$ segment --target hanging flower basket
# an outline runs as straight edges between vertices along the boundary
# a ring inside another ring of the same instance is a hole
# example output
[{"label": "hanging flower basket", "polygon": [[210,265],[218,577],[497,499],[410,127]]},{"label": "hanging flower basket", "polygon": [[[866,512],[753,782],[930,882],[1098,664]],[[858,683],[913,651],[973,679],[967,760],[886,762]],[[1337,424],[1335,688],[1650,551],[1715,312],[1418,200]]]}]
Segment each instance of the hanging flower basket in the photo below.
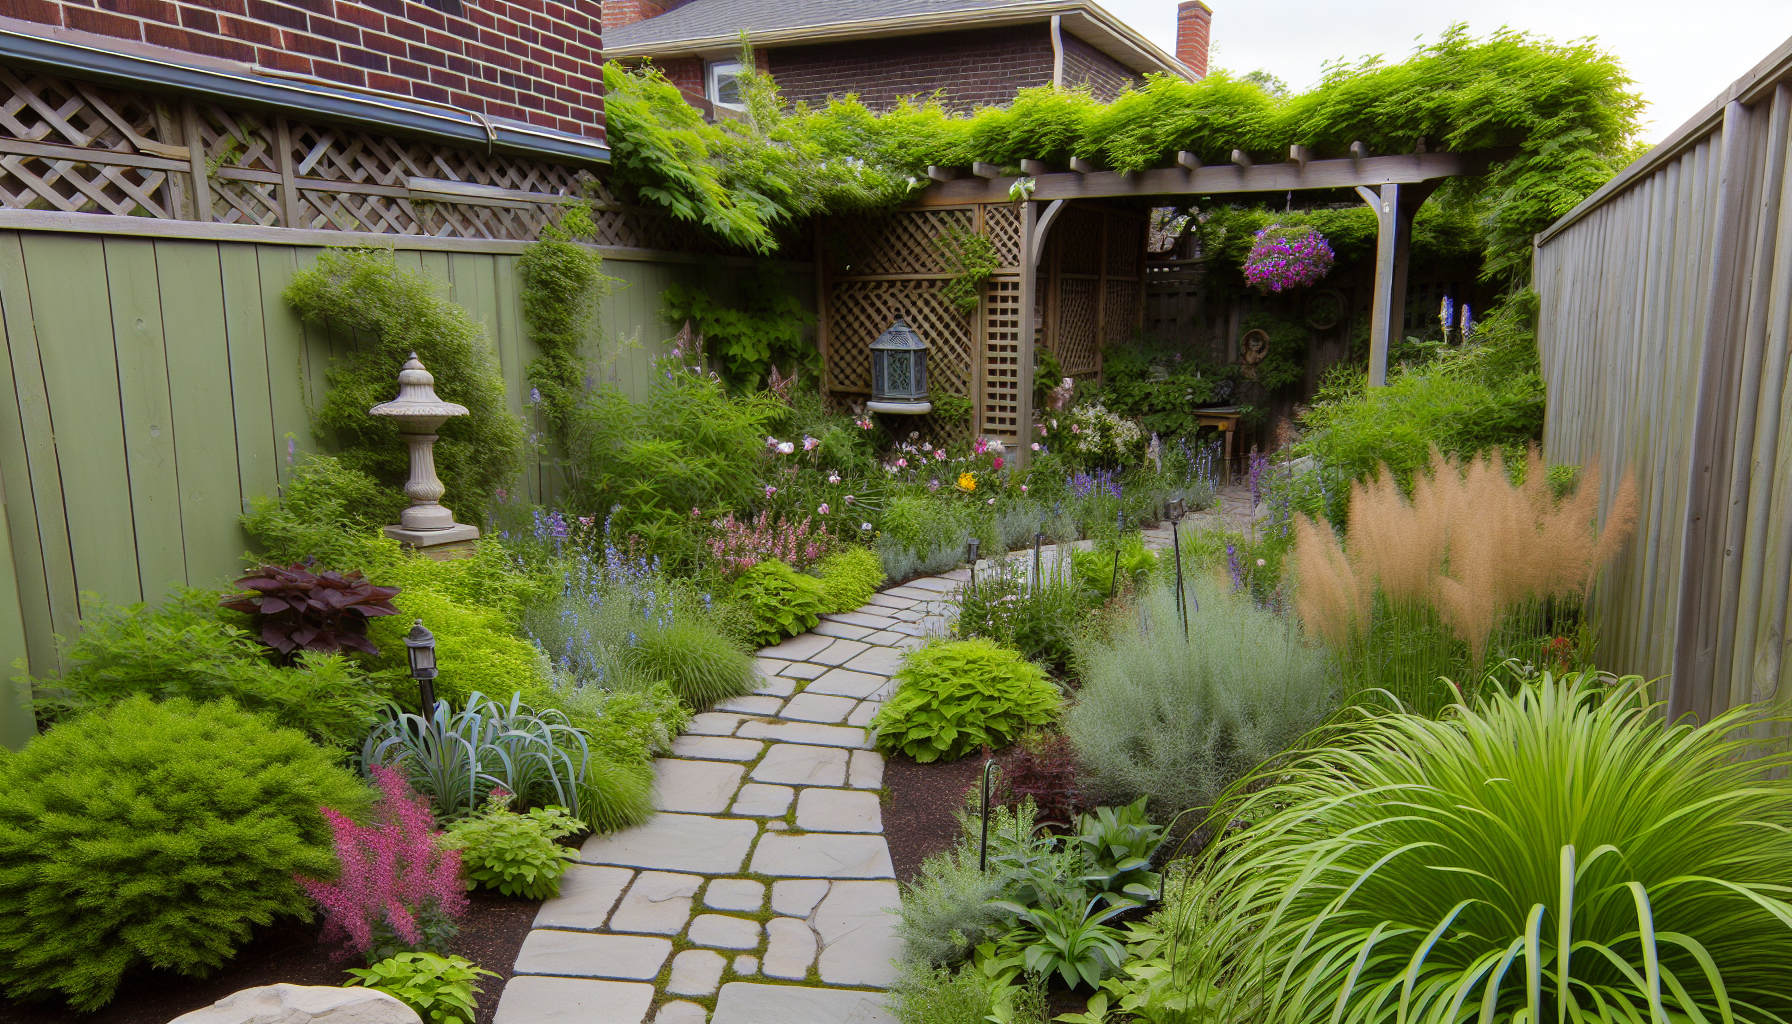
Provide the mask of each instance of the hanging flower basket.
[{"label": "hanging flower basket", "polygon": [[1243,265],[1244,276],[1249,285],[1264,291],[1277,292],[1313,285],[1324,277],[1332,267],[1335,256],[1327,240],[1316,230],[1304,227],[1290,228],[1272,226],[1256,233],[1256,239]]}]

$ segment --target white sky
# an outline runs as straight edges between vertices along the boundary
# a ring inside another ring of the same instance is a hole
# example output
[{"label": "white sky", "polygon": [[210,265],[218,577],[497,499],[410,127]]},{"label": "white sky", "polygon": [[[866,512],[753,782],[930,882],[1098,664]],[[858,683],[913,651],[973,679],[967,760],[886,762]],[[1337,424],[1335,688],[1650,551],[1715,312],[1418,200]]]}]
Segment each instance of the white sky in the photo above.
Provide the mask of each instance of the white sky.
[{"label": "white sky", "polygon": [[[1300,91],[1315,82],[1325,60],[1376,53],[1397,61],[1412,51],[1417,36],[1431,41],[1454,20],[1467,22],[1472,33],[1480,36],[1503,25],[1562,40],[1593,36],[1619,57],[1650,106],[1643,114],[1645,141],[1661,140],[1792,35],[1792,0],[1354,0],[1207,0],[1214,13],[1215,64],[1243,73],[1262,67]],[[1173,55],[1176,0],[1096,0]]]}]

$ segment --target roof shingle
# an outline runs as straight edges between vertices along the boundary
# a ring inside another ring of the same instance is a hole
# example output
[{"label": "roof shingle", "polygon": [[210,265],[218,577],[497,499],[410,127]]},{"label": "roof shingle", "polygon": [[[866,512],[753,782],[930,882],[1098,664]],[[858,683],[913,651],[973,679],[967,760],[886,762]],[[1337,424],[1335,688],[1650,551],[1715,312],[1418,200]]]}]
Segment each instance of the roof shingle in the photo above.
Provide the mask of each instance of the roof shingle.
[{"label": "roof shingle", "polygon": [[1020,5],[1026,0],[693,0],[660,16],[609,30],[605,35],[605,43],[617,47],[632,47],[684,40],[734,35],[740,31],[761,32],[836,25],[853,22],[987,10]]}]

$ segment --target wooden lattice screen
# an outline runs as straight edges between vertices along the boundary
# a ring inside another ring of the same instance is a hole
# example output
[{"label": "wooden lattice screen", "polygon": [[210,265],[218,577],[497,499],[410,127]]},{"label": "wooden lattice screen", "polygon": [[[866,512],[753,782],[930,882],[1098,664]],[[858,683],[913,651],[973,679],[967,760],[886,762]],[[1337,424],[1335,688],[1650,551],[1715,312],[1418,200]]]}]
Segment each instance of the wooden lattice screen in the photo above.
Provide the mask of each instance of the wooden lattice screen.
[{"label": "wooden lattice screen", "polygon": [[1148,216],[1132,211],[1073,204],[1065,208],[1048,234],[1037,277],[1037,293],[1041,316],[1038,344],[1052,352],[1067,377],[1095,377],[1100,374],[1102,346],[1128,339],[1140,327],[1143,310],[1143,265]]},{"label": "wooden lattice screen", "polygon": [[[983,205],[899,211],[879,218],[831,218],[824,229],[818,262],[824,269],[822,339],[829,393],[856,402],[871,395],[870,344],[900,316],[928,342],[930,383],[933,390],[976,399],[983,391],[990,358],[984,347],[993,323],[990,307],[1000,281],[1018,281],[1020,217],[1012,206]],[[990,294],[976,312],[961,311],[941,293],[959,273],[951,237],[975,232],[989,237],[1003,266],[988,286]],[[930,415],[916,424],[943,437],[962,433],[969,423],[945,423]],[[1014,349],[1018,352],[1018,332],[1010,324]],[[1011,300],[1018,306],[1018,290]]]},{"label": "wooden lattice screen", "polygon": [[680,251],[712,251],[717,247],[694,226],[625,206],[591,173],[556,163],[398,138],[219,106],[210,102],[105,87],[14,67],[0,66],[0,206],[17,209],[106,214],[245,225],[486,239],[533,240],[561,203],[580,197],[591,199],[601,245]]}]

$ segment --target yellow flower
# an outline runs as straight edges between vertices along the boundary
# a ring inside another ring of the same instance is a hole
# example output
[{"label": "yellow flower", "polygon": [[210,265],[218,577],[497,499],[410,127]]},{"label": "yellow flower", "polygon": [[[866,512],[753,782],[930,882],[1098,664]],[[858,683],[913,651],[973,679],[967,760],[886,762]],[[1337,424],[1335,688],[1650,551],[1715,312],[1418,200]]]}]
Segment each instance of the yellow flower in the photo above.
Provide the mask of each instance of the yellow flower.
[{"label": "yellow flower", "polygon": [[974,491],[976,487],[976,480],[973,474],[966,472],[960,475],[957,482],[957,486],[961,489],[967,491]]}]

